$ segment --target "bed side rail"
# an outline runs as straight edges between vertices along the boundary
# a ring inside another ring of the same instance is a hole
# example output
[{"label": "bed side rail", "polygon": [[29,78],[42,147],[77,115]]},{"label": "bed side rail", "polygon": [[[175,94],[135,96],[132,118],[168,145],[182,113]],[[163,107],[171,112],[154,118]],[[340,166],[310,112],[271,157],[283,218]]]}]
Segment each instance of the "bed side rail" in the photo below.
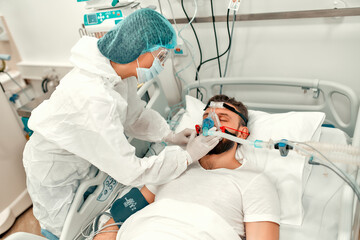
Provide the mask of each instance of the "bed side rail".
[{"label": "bed side rail", "polygon": [[[87,226],[98,214],[106,209],[112,202],[120,191],[121,189],[125,188],[125,186],[117,182],[112,178],[103,172],[99,171],[99,173],[93,178],[83,182],[80,185],[75,196],[66,219],[60,239],[60,240],[79,239],[83,239],[81,233]],[[87,197],[84,202],[84,196],[90,187],[96,187],[96,190]]]},{"label": "bed side rail", "polygon": [[[338,240],[359,240],[360,222],[360,203],[357,197],[349,186],[346,185],[343,191],[342,198],[342,207],[340,211],[341,214],[339,223],[338,234]],[[358,114],[354,135],[352,142],[352,146],[360,148],[360,108]],[[356,181],[359,186],[360,184],[360,172],[359,168],[357,168],[355,176]],[[352,205],[354,207],[348,207]]]}]

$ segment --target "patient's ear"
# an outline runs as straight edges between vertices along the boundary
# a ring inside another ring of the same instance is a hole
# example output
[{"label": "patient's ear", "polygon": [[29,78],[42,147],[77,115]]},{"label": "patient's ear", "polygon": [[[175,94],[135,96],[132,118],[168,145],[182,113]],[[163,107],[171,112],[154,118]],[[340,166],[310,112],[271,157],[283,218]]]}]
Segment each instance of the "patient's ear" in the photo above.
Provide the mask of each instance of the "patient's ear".
[{"label": "patient's ear", "polygon": [[247,127],[245,126],[241,126],[239,129],[240,132],[238,132],[238,137],[243,138],[241,139],[246,139],[249,135],[249,131]]}]

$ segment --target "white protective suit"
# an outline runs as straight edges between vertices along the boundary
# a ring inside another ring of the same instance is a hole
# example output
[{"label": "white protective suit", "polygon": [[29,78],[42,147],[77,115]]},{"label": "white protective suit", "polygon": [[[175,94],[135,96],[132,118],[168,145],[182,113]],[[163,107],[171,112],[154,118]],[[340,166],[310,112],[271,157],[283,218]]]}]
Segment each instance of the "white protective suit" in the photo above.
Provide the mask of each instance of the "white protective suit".
[{"label": "white protective suit", "polygon": [[80,181],[86,177],[92,165],[105,172],[122,184],[137,186],[148,184],[161,184],[177,177],[187,168],[187,160],[190,156],[186,151],[177,146],[166,147],[159,155],[146,158],[139,158],[135,156],[135,148],[129,144],[125,135],[148,141],[157,142],[170,133],[167,123],[157,112],[144,108],[145,103],[137,96],[137,79],[133,77],[125,79],[121,79],[110,65],[110,61],[98,51],[96,38],[84,37],[73,47],[71,61],[76,67],[63,78],[49,100],[45,101],[33,111],[29,121],[29,128],[35,132],[25,147],[23,161],[27,176],[28,190],[34,205],[34,215],[40,222],[41,227],[51,232],[55,235],[60,236],[64,221]]}]

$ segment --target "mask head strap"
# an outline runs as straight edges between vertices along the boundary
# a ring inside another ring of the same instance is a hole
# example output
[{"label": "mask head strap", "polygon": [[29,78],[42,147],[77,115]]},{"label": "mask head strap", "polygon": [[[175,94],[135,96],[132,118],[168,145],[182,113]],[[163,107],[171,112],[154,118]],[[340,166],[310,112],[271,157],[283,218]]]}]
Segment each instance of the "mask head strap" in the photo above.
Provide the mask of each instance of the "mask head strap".
[{"label": "mask head strap", "polygon": [[245,123],[245,127],[246,126],[248,121],[244,115],[238,111],[233,107],[225,103],[221,102],[208,102],[208,103],[204,109],[204,112],[210,105],[211,107],[214,106],[216,108],[222,108],[219,105],[221,104],[223,108],[225,108],[235,113],[240,116]]}]

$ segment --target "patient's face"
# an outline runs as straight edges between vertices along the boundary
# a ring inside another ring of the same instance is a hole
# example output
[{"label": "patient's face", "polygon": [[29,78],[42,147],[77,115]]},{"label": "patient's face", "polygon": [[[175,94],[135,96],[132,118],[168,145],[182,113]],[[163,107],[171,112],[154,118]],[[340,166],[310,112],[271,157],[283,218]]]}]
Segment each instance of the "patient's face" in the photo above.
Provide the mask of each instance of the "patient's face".
[{"label": "patient's face", "polygon": [[[221,126],[223,126],[235,129],[239,129],[240,123],[240,116],[239,116],[235,113],[227,109],[223,108],[216,108],[214,112],[218,115]],[[234,142],[227,139],[222,139],[215,148],[211,150],[208,154],[208,155],[215,154],[220,154],[225,152],[233,148],[235,144]],[[209,108],[204,112],[203,119],[205,119],[213,109]],[[232,135],[237,136],[236,131],[229,129],[227,129]],[[231,104],[228,105],[232,106]]]}]

